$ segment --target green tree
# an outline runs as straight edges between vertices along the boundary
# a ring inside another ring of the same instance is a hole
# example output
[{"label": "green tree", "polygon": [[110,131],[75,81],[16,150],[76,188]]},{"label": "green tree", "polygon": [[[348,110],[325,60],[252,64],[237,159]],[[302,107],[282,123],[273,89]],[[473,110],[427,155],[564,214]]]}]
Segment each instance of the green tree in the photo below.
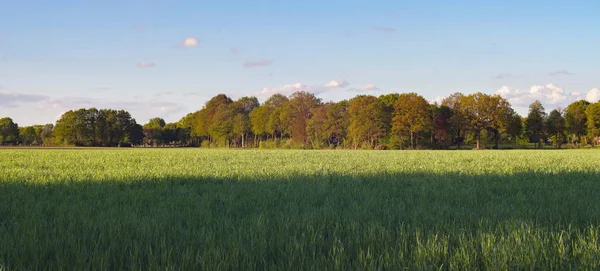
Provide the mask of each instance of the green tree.
[{"label": "green tree", "polygon": [[523,121],[522,117],[515,112],[509,116],[508,125],[506,129],[506,133],[509,137],[510,140],[514,140],[515,144],[517,144],[517,141],[518,137],[522,135],[523,131]]},{"label": "green tree", "polygon": [[166,124],[165,120],[157,117],[149,120],[149,122],[143,125],[143,133],[147,144],[151,146],[157,146],[165,143],[165,139],[163,136],[163,128]]},{"label": "green tree", "polygon": [[600,133],[600,102],[599,102],[592,104],[588,105],[586,109],[588,134],[592,139],[594,145],[597,145],[599,141]]},{"label": "green tree", "polygon": [[289,101],[282,108],[281,116],[280,117],[282,124],[285,124],[285,131],[289,132],[294,142],[302,144],[306,143],[307,139],[306,129],[308,120],[311,118],[311,113],[313,109],[321,105],[321,99],[316,98],[314,94],[303,91],[299,91],[292,94]]},{"label": "green tree", "polygon": [[512,110],[509,103],[504,99],[498,95],[489,95],[481,93],[476,93],[465,96],[461,96],[460,101],[459,114],[461,114],[468,125],[467,127],[473,132],[476,140],[476,149],[482,149],[481,142],[481,134],[483,130],[493,130],[498,131],[506,121]]},{"label": "green tree", "polygon": [[323,125],[326,132],[329,144],[337,147],[341,145],[346,137],[349,124],[348,101],[344,100],[337,103],[330,104],[326,110],[326,119]]},{"label": "green tree", "polygon": [[385,134],[385,111],[383,103],[374,96],[366,95],[359,95],[350,100],[348,106],[349,124],[347,137],[355,149],[364,144],[368,144],[369,147],[372,148],[378,145],[379,141]]},{"label": "green tree", "polygon": [[547,118],[546,123],[547,130],[549,135],[553,135],[555,137],[553,138],[556,148],[561,148],[562,141],[564,140],[564,134],[566,126],[565,122],[565,118],[563,116],[562,110],[554,109],[556,110],[551,111]]},{"label": "green tree", "polygon": [[428,117],[429,113],[429,104],[426,99],[415,93],[407,93],[405,94],[400,94],[394,105],[394,114],[392,127],[392,131],[396,133],[406,133],[410,138],[410,149],[416,149],[416,134],[424,131],[432,126],[432,120]]},{"label": "green tree", "polygon": [[571,141],[574,145],[577,142],[581,143],[581,137],[587,134],[587,121],[586,108],[590,103],[584,100],[580,100],[570,104],[566,109],[565,116],[566,131],[572,135],[571,137],[572,139]]},{"label": "green tree", "polygon": [[459,149],[464,140],[464,133],[468,128],[469,122],[464,114],[462,114],[466,111],[462,108],[461,100],[463,100],[464,95],[461,93],[455,93],[442,100],[442,106],[446,106],[451,109],[452,114],[448,120],[450,127],[450,132],[451,138],[454,144],[456,144]]},{"label": "green tree", "polygon": [[20,141],[25,145],[30,145],[39,144],[39,140],[40,141],[36,132],[36,129],[32,126],[28,126],[20,129],[19,134]]},{"label": "green tree", "polygon": [[531,143],[534,143],[535,147],[537,148],[541,147],[541,141],[544,141],[546,134],[546,124],[545,126],[546,115],[545,110],[540,101],[537,100],[529,106],[529,113],[527,118],[525,122],[525,131]]},{"label": "green tree", "polygon": [[18,124],[13,122],[14,121],[10,118],[6,117],[0,119],[0,145],[13,145],[18,143],[19,139],[19,131]]},{"label": "green tree", "polygon": [[331,104],[326,104],[313,108],[311,111],[311,118],[307,121],[306,132],[308,141],[314,149],[319,149],[323,147],[328,142],[329,138],[329,132],[326,128],[327,116],[327,111]]}]

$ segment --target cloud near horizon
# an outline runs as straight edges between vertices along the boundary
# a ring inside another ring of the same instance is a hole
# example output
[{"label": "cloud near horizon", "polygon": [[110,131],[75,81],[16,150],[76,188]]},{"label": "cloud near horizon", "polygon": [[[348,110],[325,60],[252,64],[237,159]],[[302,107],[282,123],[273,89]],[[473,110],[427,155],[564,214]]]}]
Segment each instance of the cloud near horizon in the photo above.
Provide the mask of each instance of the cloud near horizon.
[{"label": "cloud near horizon", "polygon": [[304,84],[299,82],[294,84],[285,85],[281,87],[268,88],[264,88],[256,93],[257,97],[266,99],[275,94],[280,94],[288,96],[295,92],[304,91],[317,95],[327,92],[334,89],[344,88],[350,84],[345,80],[333,80],[328,83],[324,85],[312,85]]},{"label": "cloud near horizon", "polygon": [[494,93],[506,98],[514,107],[527,107],[536,100],[538,100],[544,105],[550,105],[554,107],[565,107],[575,101],[583,99],[593,103],[597,102],[600,98],[600,90],[596,88],[593,89],[584,94],[577,92],[566,92],[563,88],[553,84],[549,84],[545,85],[534,85],[527,91],[522,91],[518,89],[512,89],[505,85]]},{"label": "cloud near horizon", "polygon": [[43,101],[49,99],[49,97],[44,95],[28,94],[9,92],[0,91],[0,105],[5,107],[12,108],[18,107],[19,104],[26,103],[34,103]]}]

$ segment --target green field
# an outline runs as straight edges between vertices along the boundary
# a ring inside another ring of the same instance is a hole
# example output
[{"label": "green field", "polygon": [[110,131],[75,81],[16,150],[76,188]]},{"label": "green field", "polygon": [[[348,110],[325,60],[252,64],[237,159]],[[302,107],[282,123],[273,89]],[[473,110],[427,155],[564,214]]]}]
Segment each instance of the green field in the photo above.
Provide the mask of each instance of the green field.
[{"label": "green field", "polygon": [[13,270],[66,269],[145,270],[279,270],[302,269],[318,270],[411,269],[451,270],[498,269],[600,269],[600,150],[478,151],[289,151],[169,149],[0,150],[0,269]]}]

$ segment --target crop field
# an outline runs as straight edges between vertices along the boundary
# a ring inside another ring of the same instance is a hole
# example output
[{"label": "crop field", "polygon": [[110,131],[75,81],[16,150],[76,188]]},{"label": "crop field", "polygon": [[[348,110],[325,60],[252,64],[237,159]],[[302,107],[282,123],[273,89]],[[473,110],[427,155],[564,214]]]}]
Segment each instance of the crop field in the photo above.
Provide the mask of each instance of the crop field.
[{"label": "crop field", "polygon": [[38,270],[42,269],[97,270],[370,270],[374,269],[443,270],[529,270],[600,269],[600,150],[452,151],[332,151],[144,149],[31,150],[10,149],[0,151],[0,270]]}]

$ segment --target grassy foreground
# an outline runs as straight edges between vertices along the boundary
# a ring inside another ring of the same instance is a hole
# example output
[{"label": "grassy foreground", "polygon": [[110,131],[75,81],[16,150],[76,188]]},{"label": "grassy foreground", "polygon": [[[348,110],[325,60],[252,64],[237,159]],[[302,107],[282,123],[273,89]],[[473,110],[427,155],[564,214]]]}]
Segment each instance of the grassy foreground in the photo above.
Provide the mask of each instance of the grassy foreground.
[{"label": "grassy foreground", "polygon": [[99,150],[0,150],[0,269],[13,270],[63,269],[148,270],[228,270],[301,269],[322,270],[407,269],[495,270],[518,269],[600,269],[600,151],[380,151],[241,151],[186,149],[161,149]]}]

